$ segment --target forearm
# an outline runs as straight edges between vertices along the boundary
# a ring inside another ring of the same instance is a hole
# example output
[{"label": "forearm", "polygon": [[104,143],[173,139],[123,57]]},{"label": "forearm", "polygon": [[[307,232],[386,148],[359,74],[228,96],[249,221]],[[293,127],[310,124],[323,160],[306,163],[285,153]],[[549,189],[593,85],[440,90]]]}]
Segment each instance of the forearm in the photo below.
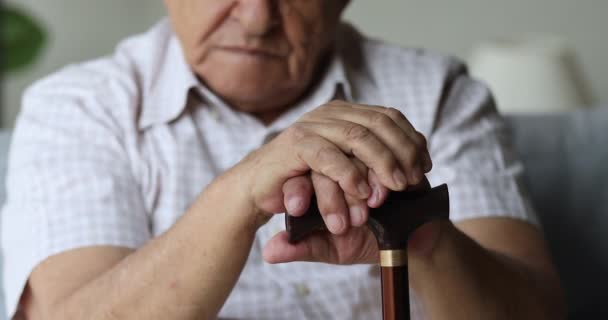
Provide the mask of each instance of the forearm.
[{"label": "forearm", "polygon": [[58,319],[207,319],[215,317],[235,284],[246,261],[253,239],[256,227],[255,221],[247,221],[246,217],[254,216],[248,213],[247,201],[238,199],[238,194],[226,193],[222,186],[231,185],[231,181],[217,181],[203,192],[191,207],[175,225],[165,233],[128,256],[112,268],[74,292],[60,303]]},{"label": "forearm", "polygon": [[565,317],[559,281],[554,274],[516,257],[507,255],[486,249],[469,237],[452,226],[448,232],[442,232],[431,260],[410,258],[410,268],[415,275],[412,280],[412,286],[424,303],[431,319],[560,319]]}]

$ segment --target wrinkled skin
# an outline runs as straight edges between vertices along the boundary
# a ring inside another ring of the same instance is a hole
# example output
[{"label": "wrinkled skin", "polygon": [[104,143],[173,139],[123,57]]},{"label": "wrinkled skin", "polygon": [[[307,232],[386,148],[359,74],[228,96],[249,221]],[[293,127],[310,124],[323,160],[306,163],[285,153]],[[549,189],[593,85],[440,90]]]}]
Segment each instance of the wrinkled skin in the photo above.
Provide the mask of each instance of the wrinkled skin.
[{"label": "wrinkled skin", "polygon": [[241,0],[164,0],[174,28],[181,43],[186,59],[200,80],[236,109],[256,115],[264,122],[270,122],[305,93],[311,84],[332,41],[343,10],[349,1],[343,0]]},{"label": "wrinkled skin", "polygon": [[[103,246],[81,248],[60,253],[42,262],[32,273],[20,303],[26,319],[215,319],[232,290],[248,257],[259,221],[288,208],[293,215],[303,215],[312,191],[316,192],[320,210],[331,234],[319,235],[294,246],[287,244],[285,233],[279,233],[266,246],[264,256],[267,262],[314,261],[345,264],[377,262],[377,248],[369,231],[363,227],[368,213],[351,209],[379,206],[389,190],[400,190],[418,183],[431,168],[426,142],[401,113],[394,109],[333,101],[305,115],[274,140],[251,154],[211,183],[167,232],[137,249]],[[271,122],[304,94],[315,79],[329,48],[346,0],[165,0],[174,27],[192,69],[199,79],[237,110],[252,114],[266,124]],[[412,288],[426,307],[430,319],[564,319],[563,297],[558,278],[539,231],[527,223],[508,218],[489,217],[452,224],[448,222],[426,224],[413,234],[408,246],[408,266]]]}]

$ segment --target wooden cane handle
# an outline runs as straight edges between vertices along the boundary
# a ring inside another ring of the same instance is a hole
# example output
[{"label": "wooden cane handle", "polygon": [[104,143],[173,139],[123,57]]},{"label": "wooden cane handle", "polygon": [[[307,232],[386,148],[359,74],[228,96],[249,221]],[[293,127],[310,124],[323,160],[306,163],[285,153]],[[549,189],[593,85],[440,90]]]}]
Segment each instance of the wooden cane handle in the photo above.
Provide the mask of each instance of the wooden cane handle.
[{"label": "wooden cane handle", "polygon": [[[402,249],[407,247],[407,242],[411,233],[420,226],[430,221],[438,219],[449,219],[449,195],[447,185],[442,185],[435,188],[423,190],[396,192],[390,193],[384,204],[379,208],[370,208],[370,214],[367,225],[376,236],[380,250]],[[289,243],[296,243],[313,233],[319,231],[326,231],[326,227],[318,208],[315,195],[313,196],[307,213],[299,217],[294,217],[288,214],[284,216]]]},{"label": "wooden cane handle", "polygon": [[[449,219],[449,194],[447,184],[432,189],[426,180],[426,184],[417,190],[400,192],[392,192],[381,207],[376,209],[370,209],[370,216],[368,220],[368,226],[376,237],[380,251],[380,259],[382,282],[383,320],[410,320],[409,297],[409,288],[407,258],[407,242],[411,234],[420,226],[432,220],[439,219]],[[312,233],[326,230],[325,225],[317,205],[314,195],[307,213],[300,217],[293,217],[288,214],[285,215],[285,221],[290,243],[297,243]]]}]

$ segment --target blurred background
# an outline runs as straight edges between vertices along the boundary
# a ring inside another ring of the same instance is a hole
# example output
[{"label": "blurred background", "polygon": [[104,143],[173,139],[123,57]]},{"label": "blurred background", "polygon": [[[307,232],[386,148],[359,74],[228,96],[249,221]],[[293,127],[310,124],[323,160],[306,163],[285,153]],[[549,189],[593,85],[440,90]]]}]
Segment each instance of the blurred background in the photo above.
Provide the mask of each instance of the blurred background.
[{"label": "blurred background", "polygon": [[[608,233],[608,110],[608,36],[608,0],[455,0],[352,0],[345,18],[366,34],[410,47],[424,47],[457,56],[469,62],[473,74],[490,85],[496,96],[500,110],[505,114],[514,142],[527,170],[525,181],[544,228],[546,236],[567,290],[571,319],[608,319],[603,295],[608,271],[608,243],[603,236]],[[109,54],[121,39],[146,30],[164,15],[162,0],[5,0],[0,17],[3,66],[1,70],[0,125],[7,129],[0,132],[0,178],[4,173],[10,130],[18,113],[23,90],[34,81],[66,65]],[[0,299],[0,320],[2,316],[2,303]],[[0,187],[0,203],[4,191]]]},{"label": "blurred background", "polygon": [[[501,82],[492,71],[501,66],[492,67],[493,54],[487,52],[487,44],[494,45],[497,39],[509,39],[518,40],[523,37],[548,35],[562,40],[571,47],[578,67],[576,74],[570,75],[580,80],[574,85],[583,87],[579,90],[580,99],[568,98],[586,105],[594,105],[608,101],[608,45],[605,33],[608,28],[608,1],[598,0],[509,0],[465,0],[453,1],[427,0],[384,0],[380,1],[354,0],[346,14],[346,18],[367,34],[407,46],[421,46],[451,54],[470,60],[476,56],[482,70],[478,73],[487,73],[488,81]],[[102,1],[46,0],[5,0],[5,4],[22,8],[37,21],[47,35],[46,45],[36,61],[27,67],[4,76],[1,115],[3,127],[11,127],[19,108],[19,102],[23,89],[33,81],[67,64],[97,57],[111,53],[118,41],[127,36],[144,31],[165,13],[161,0],[106,0]]]}]

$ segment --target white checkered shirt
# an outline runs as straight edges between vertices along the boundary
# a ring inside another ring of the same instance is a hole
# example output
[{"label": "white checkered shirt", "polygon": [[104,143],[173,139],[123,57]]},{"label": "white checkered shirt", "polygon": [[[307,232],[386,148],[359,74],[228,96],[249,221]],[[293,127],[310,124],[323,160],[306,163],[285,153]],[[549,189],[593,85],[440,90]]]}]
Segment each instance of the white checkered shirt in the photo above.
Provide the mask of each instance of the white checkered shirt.
[{"label": "white checkered shirt", "polygon": [[[2,244],[5,261],[4,282],[8,312],[14,314],[21,293],[32,269],[49,256],[75,248],[98,245],[108,245],[137,248],[172,226],[206,185],[263,143],[266,137],[286,128],[304,113],[336,97],[359,103],[397,107],[428,140],[434,168],[428,177],[432,184],[448,183],[450,187],[452,219],[456,221],[487,216],[507,216],[536,223],[520,184],[522,168],[509,147],[502,122],[486,87],[470,78],[462,64],[454,59],[422,50],[402,48],[366,38],[347,25],[341,28],[332,59],[325,74],[312,93],[267,127],[250,115],[234,111],[198,82],[184,60],[182,51],[166,19],[146,33],[125,40],[111,57],[70,66],[35,84],[27,92],[14,134],[10,157],[7,182],[8,200],[3,209]],[[250,255],[241,277],[221,311],[220,318],[255,319],[381,319],[379,269],[370,265],[342,266],[308,263],[270,265],[262,262],[261,247],[283,227],[283,216],[276,216],[258,232]],[[424,319],[424,308],[412,295],[413,319]]]}]

